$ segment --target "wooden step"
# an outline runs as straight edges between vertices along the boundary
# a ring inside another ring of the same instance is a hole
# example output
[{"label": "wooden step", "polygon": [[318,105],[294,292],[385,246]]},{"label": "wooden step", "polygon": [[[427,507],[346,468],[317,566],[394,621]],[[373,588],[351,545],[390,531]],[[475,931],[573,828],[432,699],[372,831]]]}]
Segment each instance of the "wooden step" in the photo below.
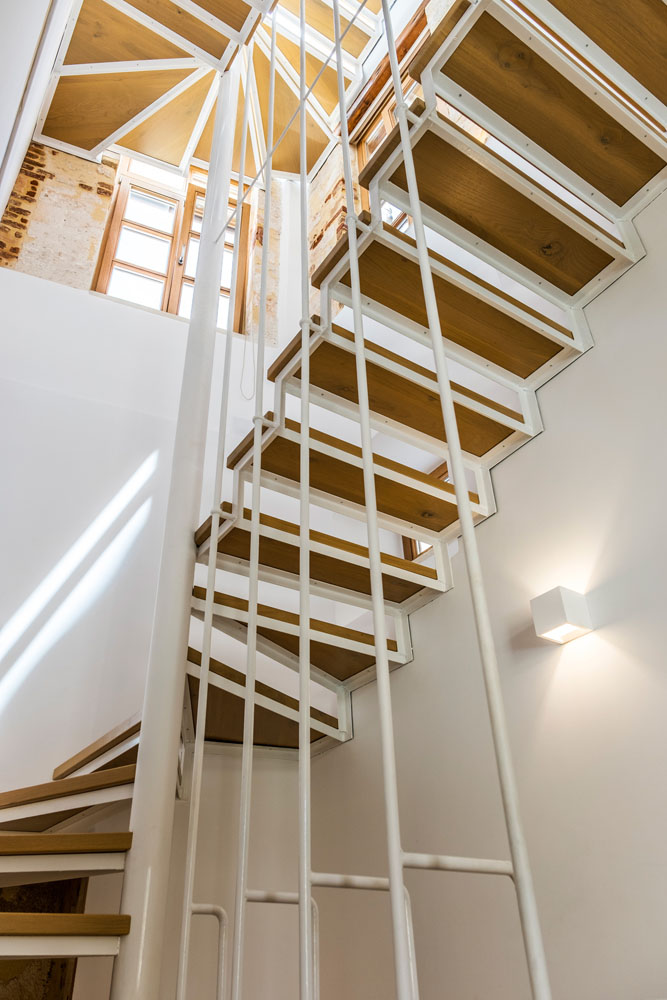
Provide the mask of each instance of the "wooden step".
[{"label": "wooden step", "polygon": [[[326,674],[340,681],[344,681],[375,664],[374,637],[367,633],[311,618],[311,663]],[[299,615],[264,605],[258,605],[258,635],[267,642],[261,646],[270,656],[272,645],[286,651],[294,657],[298,657],[299,647]],[[235,625],[228,631],[237,637],[244,637],[248,619],[248,602],[240,598],[216,592],[214,596],[214,622],[224,629],[227,622]],[[206,592],[203,587],[194,587],[192,607],[196,616],[203,617]],[[387,643],[389,658],[395,662],[405,662],[398,654],[398,646],[395,640],[389,639]]]},{"label": "wooden step", "polygon": [[[312,582],[344,592],[368,596],[371,592],[368,548],[321,532],[311,530],[310,570]],[[278,582],[290,582],[298,586],[300,568],[299,525],[261,513],[259,558],[261,567],[279,574]],[[436,569],[384,553],[381,557],[383,566],[383,584],[385,600],[397,604],[410,600],[412,605],[418,595],[427,601],[445,588],[438,584]],[[218,544],[218,553],[229,558],[218,562],[224,568],[240,564],[247,568],[250,556],[251,510],[245,507],[241,515],[224,522]],[[196,534],[197,545],[202,546],[210,537],[211,521],[209,517]],[[223,513],[230,519],[233,511],[232,505],[226,501],[222,506]]]},{"label": "wooden step", "polygon": [[[481,242],[533,275],[569,296],[575,295],[612,265],[617,255],[624,255],[623,243],[571,208],[517,168],[510,167],[504,159],[439,112],[434,111],[412,148],[421,202],[433,215],[424,219],[429,226],[441,219],[451,224],[447,231],[464,233],[476,246]],[[367,186],[397,146],[395,128],[360,173],[360,182]],[[405,168],[402,159],[386,179],[401,192],[408,193]],[[425,107],[422,101],[415,101],[411,109],[414,114],[422,115]],[[582,228],[590,232],[590,239],[578,229]]]},{"label": "wooden step", "polygon": [[550,0],[551,4],[582,31],[617,63],[663,103],[667,105],[667,19],[663,0]]},{"label": "wooden step", "polygon": [[[446,442],[437,377],[434,372],[369,341],[365,341],[366,365],[371,416],[409,432],[406,436],[416,444],[420,435],[432,444]],[[513,435],[526,440],[526,423],[523,415],[459,384],[451,382],[459,431],[464,451],[477,458],[488,457],[492,452],[506,454],[509,440]],[[310,384],[330,396],[353,404],[353,414],[357,414],[358,397],[353,333],[334,324],[330,331],[314,338],[316,345],[310,355]],[[269,369],[269,379],[275,381],[289,365],[290,377],[300,383],[301,369],[296,366],[301,354],[299,333]]]},{"label": "wooden step", "polygon": [[53,780],[59,780],[76,772],[106,769],[136,763],[137,749],[137,739],[140,729],[140,713],[136,714],[84,748],[55,768],[53,772]]},{"label": "wooden step", "polygon": [[[439,72],[579,176],[618,206],[622,206],[642,189],[665,165],[665,161],[539,54],[535,40],[529,44],[491,12],[485,11],[477,18],[470,21],[471,26],[442,65]],[[667,15],[659,0],[653,7],[662,6],[660,27],[664,40],[662,56],[663,78],[667,77]],[[607,26],[609,22],[609,4],[598,4],[598,16],[591,19],[595,26]],[[557,6],[583,12],[596,4],[560,2]],[[641,35],[647,23],[640,25],[625,17]],[[632,48],[624,38],[623,53]],[[627,12],[633,4],[618,4]],[[658,51],[652,47],[652,65]]]},{"label": "wooden step", "polygon": [[0,912],[0,958],[55,958],[87,956],[115,956],[119,951],[120,938],[130,933],[131,916],[111,914],[51,913],[30,912],[26,913]]},{"label": "wooden step", "polygon": [[0,829],[17,829],[29,831],[42,831],[96,804],[131,797],[131,787],[135,774],[135,766],[129,765],[87,775],[75,776],[0,793]]},{"label": "wooden step", "polygon": [[[574,339],[571,331],[483,281],[438,253],[430,251],[435,291],[443,338],[463,362],[515,376],[519,380],[539,379],[553,369],[554,365],[573,354]],[[377,318],[382,319],[385,311],[403,319],[416,330],[429,330],[415,241],[385,224],[367,238],[362,239],[359,265],[362,296],[376,304]],[[312,283],[319,288],[326,279],[335,280],[346,289],[352,284],[347,262],[348,241],[345,235],[312,276]]]},{"label": "wooden step", "polygon": [[52,833],[32,835],[0,834],[0,857],[24,855],[29,856],[47,854],[99,854],[125,852],[130,849],[132,841],[132,832],[118,832],[116,833],[90,833],[62,834]]},{"label": "wooden step", "polygon": [[[416,531],[429,538],[454,527],[458,517],[453,486],[432,475],[420,472],[381,456],[374,455],[374,467],[378,514],[384,526],[391,530],[409,533]],[[361,448],[311,428],[310,439],[310,489],[323,503],[359,517],[366,517]],[[270,428],[263,436],[262,470],[277,487],[297,495],[300,478],[300,426],[288,418],[282,427]],[[252,431],[231,454],[228,461],[229,467],[248,466],[252,460]],[[483,517],[477,494],[469,493],[474,513]],[[267,413],[266,420],[273,421],[273,413]]]},{"label": "wooden step", "polygon": [[93,834],[64,834],[16,835],[0,833],[0,887],[5,887],[89,877],[123,871],[125,866],[125,855],[131,845],[132,837],[131,833]]},{"label": "wooden step", "polygon": [[[244,690],[246,685],[245,675],[215,659],[210,658],[210,671],[213,676],[208,696],[205,739],[209,741],[239,744],[243,742],[243,721],[245,706],[245,698],[233,690],[225,690],[215,685],[215,677],[230,682],[235,688]],[[256,681],[255,690],[259,702],[255,708],[254,744],[258,746],[297,749],[299,744],[299,726],[293,715],[298,715],[299,705],[297,700],[260,681]],[[338,728],[337,718],[311,707],[311,717],[314,722],[320,722],[334,730]],[[197,723],[197,702],[199,687],[199,679],[190,675],[188,679],[193,710],[195,727]],[[189,647],[188,662],[197,666],[201,666],[201,652]],[[323,733],[314,727],[309,737],[313,743],[322,738]],[[292,718],[281,713],[280,708],[288,708]],[[275,708],[267,707],[267,700],[275,704]]]}]

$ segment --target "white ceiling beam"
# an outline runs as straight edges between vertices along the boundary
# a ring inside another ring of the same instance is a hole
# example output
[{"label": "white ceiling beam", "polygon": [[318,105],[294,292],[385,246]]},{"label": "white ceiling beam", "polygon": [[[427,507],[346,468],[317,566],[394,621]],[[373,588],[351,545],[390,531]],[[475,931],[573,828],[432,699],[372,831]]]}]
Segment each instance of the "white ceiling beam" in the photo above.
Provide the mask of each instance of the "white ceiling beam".
[{"label": "white ceiling beam", "polygon": [[160,22],[138,10],[125,0],[103,0],[109,5],[133,20],[143,25],[173,44],[187,52],[200,63],[216,70],[221,70],[220,62],[214,56],[197,46],[181,35],[164,26]]},{"label": "white ceiling beam", "polygon": [[71,64],[62,66],[60,76],[76,76],[136,72],[190,69],[194,71],[200,67],[198,61],[191,57],[185,58],[136,60],[138,61],[121,61],[101,63]]},{"label": "white ceiling beam", "polygon": [[183,173],[193,157],[209,118],[218,95],[220,80],[220,76],[216,75],[209,89],[197,119],[196,123],[181,160],[180,169]]},{"label": "white ceiling beam", "polygon": [[[339,6],[341,18],[350,21],[354,18],[354,25],[359,28],[368,35],[372,36],[375,32],[379,18],[366,8],[360,9],[360,5],[352,0],[339,0]],[[321,1],[333,10],[333,0],[323,0]],[[342,24],[340,29],[344,30],[344,25]]]},{"label": "white ceiling beam", "polygon": [[[334,42],[324,36],[320,32],[307,25],[305,41],[306,50],[322,62],[328,61],[328,65],[335,69],[337,64],[334,48]],[[299,19],[289,12],[281,8],[274,12],[278,32],[298,46],[301,40]],[[352,78],[358,73],[358,60],[343,48],[343,65],[345,76]]]},{"label": "white ceiling beam", "polygon": [[207,68],[200,68],[167,91],[144,109],[109,135],[90,151],[91,155],[96,156],[130,132],[187,90],[210,72]]},{"label": "white ceiling beam", "polygon": [[250,131],[257,171],[259,171],[267,156],[266,140],[264,134],[264,128],[258,94],[253,53],[254,55],[254,44],[253,49],[246,53],[246,57],[253,59],[250,76],[250,84],[249,95],[246,95],[246,99],[250,98]]}]

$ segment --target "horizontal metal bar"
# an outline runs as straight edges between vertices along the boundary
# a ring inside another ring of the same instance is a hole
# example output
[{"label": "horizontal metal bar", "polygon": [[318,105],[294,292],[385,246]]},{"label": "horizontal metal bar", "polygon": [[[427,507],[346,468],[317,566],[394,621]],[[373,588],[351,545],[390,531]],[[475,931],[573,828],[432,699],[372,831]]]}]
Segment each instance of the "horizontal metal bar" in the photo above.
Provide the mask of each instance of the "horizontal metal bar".
[{"label": "horizontal metal bar", "polygon": [[403,866],[406,868],[436,871],[448,871],[484,874],[502,875],[513,877],[514,873],[511,862],[502,860],[473,858],[408,852],[403,852]]},{"label": "horizontal metal bar", "polygon": [[119,936],[51,935],[20,936],[9,935],[0,937],[0,958],[48,958],[98,956],[114,956],[118,954],[120,941]]},{"label": "horizontal metal bar", "polygon": [[314,887],[329,888],[357,889],[375,891],[389,891],[389,879],[385,877],[373,876],[351,875],[331,873],[312,872],[311,882]]}]

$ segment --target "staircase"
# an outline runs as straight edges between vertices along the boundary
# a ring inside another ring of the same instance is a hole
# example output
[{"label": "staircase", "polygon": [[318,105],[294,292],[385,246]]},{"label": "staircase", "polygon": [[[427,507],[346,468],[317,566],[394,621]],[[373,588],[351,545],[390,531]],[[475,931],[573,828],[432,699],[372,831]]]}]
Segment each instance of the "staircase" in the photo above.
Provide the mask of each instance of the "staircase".
[{"label": "staircase", "polygon": [[[454,372],[451,385],[474,523],[496,512],[491,469],[543,430],[536,390],[593,346],[583,307],[644,255],[632,218],[663,188],[667,174],[666,9],[660,0],[626,2],[454,0],[408,68],[422,93],[410,102],[407,116],[443,345]],[[405,156],[397,124],[368,161],[359,178],[370,208],[359,215],[358,248],[370,425],[383,446],[373,454],[378,524],[389,544],[381,556],[384,608],[390,628],[385,651],[392,669],[411,662],[410,613],[453,587],[449,548],[460,536],[459,512],[448,468],[449,458],[416,239],[384,221],[386,204],[411,214]],[[362,450],[349,440],[310,426],[310,503],[331,512],[340,534],[310,530],[310,594],[354,610],[349,624],[309,619],[311,679],[336,697],[336,714],[311,707],[310,741],[315,753],[352,738],[350,692],[375,679],[376,636],[367,623],[372,606],[370,549],[345,537],[349,520],[367,521]],[[122,871],[131,836],[60,832],[70,823],[90,820],[98,809],[131,799],[141,720],[137,717],[59,767],[50,783],[0,794],[0,875],[4,885]],[[259,518],[258,577],[262,586],[297,591],[300,585],[300,525],[275,514],[269,498],[300,496],[302,431],[292,404],[304,393],[302,339],[300,332],[267,371],[274,388],[273,409],[263,414],[260,481],[266,504]],[[321,295],[320,312],[310,321],[308,393],[312,410],[357,424],[360,419],[354,336],[349,310],[354,304],[352,248],[346,234],[311,276]],[[131,927],[124,915],[0,913],[2,956],[114,955]],[[219,573],[244,578],[251,574],[251,514],[246,497],[256,461],[252,428],[226,461],[234,476],[231,494],[220,506],[221,525],[213,540],[211,517],[196,530],[197,560],[206,564],[213,543]],[[241,744],[247,681],[243,672],[212,657],[205,739]],[[260,681],[255,689],[254,745],[296,749],[299,744],[299,701]],[[257,605],[256,650],[278,664],[298,671],[300,618],[277,600]],[[213,595],[213,628],[217,635],[246,643],[252,611],[247,599],[217,589]],[[194,732],[202,651],[191,645],[187,664],[190,724],[184,728],[186,750]],[[205,618],[207,588],[195,585],[191,597],[192,620]],[[399,555],[404,537],[422,549],[415,559]],[[349,308],[334,321],[334,302]]]}]

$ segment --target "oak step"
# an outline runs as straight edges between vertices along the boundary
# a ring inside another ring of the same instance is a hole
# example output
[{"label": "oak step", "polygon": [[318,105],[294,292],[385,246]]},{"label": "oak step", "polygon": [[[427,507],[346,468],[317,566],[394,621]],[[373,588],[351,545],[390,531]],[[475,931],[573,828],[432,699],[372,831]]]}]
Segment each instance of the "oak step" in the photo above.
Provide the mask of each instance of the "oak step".
[{"label": "oak step", "polygon": [[667,105],[667,19],[663,0],[606,0],[602,6],[599,0],[550,0],[554,7],[570,20],[607,54],[661,101]]},{"label": "oak step", "polygon": [[[437,377],[434,372],[369,341],[365,341],[366,367],[371,414],[440,443],[446,441]],[[507,443],[509,438],[526,429],[523,415],[459,384],[451,382],[462,448],[470,455],[482,458]],[[353,333],[333,324],[331,330],[318,338],[310,357],[310,381],[312,386],[351,404],[354,415],[358,413],[358,397]],[[294,365],[301,356],[299,333],[269,369],[268,378],[274,382],[288,366],[291,378],[301,381],[301,368]]]},{"label": "oak step", "polygon": [[[421,202],[438,217],[447,220],[477,242],[481,241],[567,295],[573,296],[600,275],[625,250],[622,243],[558,199],[539,184],[516,168],[509,168],[505,160],[436,110],[429,118],[429,124],[413,145],[413,155]],[[395,129],[372,157],[360,175],[360,183],[367,185],[397,146]],[[402,160],[386,180],[407,193],[405,168]],[[524,184],[546,197],[549,209],[519,188]],[[426,107],[422,101],[415,101],[410,110],[420,116]],[[576,230],[566,219],[588,228],[591,238]],[[504,175],[491,170],[491,164]],[[409,293],[414,294],[414,286],[409,286]]]},{"label": "oak step", "polygon": [[[337,680],[344,681],[375,664],[374,636],[362,631],[332,624],[311,618],[311,664]],[[272,649],[276,647],[285,651],[293,657],[299,657],[299,615],[264,605],[258,605],[258,636],[266,642],[258,642],[258,647],[272,656]],[[214,600],[214,624],[224,629],[227,622],[230,633],[238,637],[243,637],[247,631],[248,613],[248,601],[215,591]],[[192,608],[197,617],[203,617],[206,594],[205,588],[194,586]],[[405,658],[399,655],[396,641],[388,638],[387,645],[389,659],[395,662],[404,662]]]},{"label": "oak step", "polygon": [[[376,454],[373,459],[378,513],[383,526],[400,533],[405,529],[418,531],[429,538],[455,525],[458,515],[453,486],[432,475],[418,471]],[[325,504],[357,516],[364,516],[365,506],[361,448],[311,428],[310,437],[310,486],[315,495],[319,494]],[[262,470],[278,488],[297,495],[300,478],[300,425],[288,418],[282,427],[273,427],[264,433],[262,449]],[[252,431],[231,454],[228,461],[229,468],[252,464]],[[469,493],[474,512],[480,514],[478,494]],[[265,418],[272,422],[274,414],[268,413]]]},{"label": "oak step", "polygon": [[123,871],[125,866],[125,855],[131,845],[132,837],[130,833],[94,834],[68,834],[16,835],[0,833],[0,887],[5,887],[83,878]]},{"label": "oak step", "polygon": [[[311,581],[358,595],[371,595],[368,548],[321,532],[311,530],[310,571]],[[277,571],[284,578],[298,584],[300,563],[299,525],[261,513],[259,557],[261,567]],[[426,601],[444,589],[438,582],[436,571],[431,567],[382,553],[384,597],[386,601],[398,604],[422,594]],[[249,563],[250,551],[251,511],[245,507],[243,515],[222,524],[222,533],[218,543],[218,553],[245,565]],[[211,521],[209,517],[196,534],[196,541],[200,546],[210,538]],[[222,512],[231,518],[233,509],[231,503],[223,502]]]},{"label": "oak step", "polygon": [[[29,831],[42,831],[102,801],[115,801],[114,790],[118,791],[133,783],[136,769],[132,764],[90,774],[75,776],[0,793],[0,829],[19,829]],[[118,798],[128,798],[132,793],[124,791]]]},{"label": "oak step", "polygon": [[[538,53],[533,34],[532,45],[517,35],[513,17],[508,24],[488,10],[471,20],[469,29],[439,69],[439,74],[455,83],[458,97],[462,89],[596,189],[618,206],[622,206],[642,189],[665,165],[665,160],[647,146]],[[667,71],[667,19],[663,8],[660,29],[664,40],[663,57],[663,79]],[[592,19],[598,30],[609,21],[606,3],[604,14]],[[561,9],[570,6],[578,12],[588,4],[560,2]],[[651,42],[651,64],[655,61],[656,50]],[[633,5],[623,2],[626,12]],[[625,43],[623,53],[632,47]],[[639,31],[645,31],[646,21]]]},{"label": "oak step", "polygon": [[100,770],[135,763],[137,750],[136,746],[140,725],[140,714],[136,714],[111,730],[56,767],[53,772],[53,779],[58,780],[68,776],[75,772],[94,764],[89,770]]},{"label": "oak step", "polygon": [[130,849],[132,841],[132,832],[118,832],[116,833],[90,833],[62,834],[52,833],[29,835],[0,834],[0,857],[25,855],[30,856],[46,854],[93,854],[125,852]]},{"label": "oak step", "polygon": [[[299,744],[299,726],[293,715],[299,711],[299,701],[260,681],[256,681],[255,693],[263,702],[255,706],[254,744],[258,746],[297,749]],[[239,744],[243,742],[243,723],[245,700],[240,694],[216,686],[214,679],[209,688],[205,734],[206,741]],[[210,662],[210,673],[245,690],[246,679],[244,674],[211,657]],[[315,708],[311,708],[311,719],[337,731],[338,723],[336,718]],[[195,725],[197,724],[197,702],[199,687],[199,679],[190,675],[188,679]],[[191,647],[188,651],[188,661],[197,666],[201,666],[201,653]],[[321,739],[323,733],[314,727],[310,733],[311,743]],[[280,707],[290,710],[292,718],[280,713]],[[267,699],[276,704],[273,710],[265,704]]]},{"label": "oak step", "polygon": [[0,936],[22,936],[83,935],[103,935],[124,936],[129,934],[131,920],[130,916],[124,915],[17,913],[0,913]]},{"label": "oak step", "polygon": [[[436,299],[443,337],[464,362],[478,363],[483,369],[491,367],[525,380],[551,368],[556,361],[573,351],[574,339],[571,331],[487,283],[435,251],[430,251]],[[416,329],[429,331],[415,240],[384,223],[372,236],[361,240],[359,265],[362,296],[374,302],[378,310],[387,310],[407,321]],[[312,283],[318,288],[336,269],[337,283],[349,289],[352,279],[347,265],[348,241],[346,234],[312,275]]]}]

